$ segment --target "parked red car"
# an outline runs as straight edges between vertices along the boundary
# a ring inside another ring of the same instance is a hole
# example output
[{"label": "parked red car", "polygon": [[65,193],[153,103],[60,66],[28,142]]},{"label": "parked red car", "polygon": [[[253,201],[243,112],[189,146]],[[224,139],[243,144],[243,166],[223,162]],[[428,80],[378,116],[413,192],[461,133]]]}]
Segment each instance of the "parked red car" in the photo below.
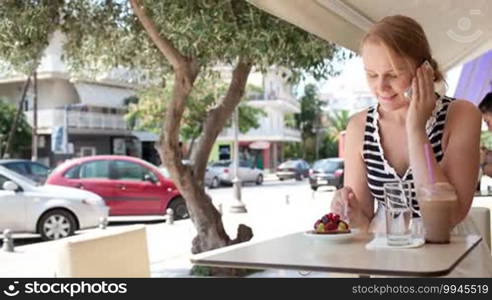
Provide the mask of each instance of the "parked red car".
[{"label": "parked red car", "polygon": [[109,216],[125,215],[161,215],[165,213],[167,208],[173,208],[175,219],[183,219],[189,216],[184,200],[171,180],[164,177],[156,167],[140,159],[134,157],[110,155],[106,156],[92,156],[69,160],[57,167],[49,176],[45,183],[79,188],[94,192],[102,197],[110,208]]}]

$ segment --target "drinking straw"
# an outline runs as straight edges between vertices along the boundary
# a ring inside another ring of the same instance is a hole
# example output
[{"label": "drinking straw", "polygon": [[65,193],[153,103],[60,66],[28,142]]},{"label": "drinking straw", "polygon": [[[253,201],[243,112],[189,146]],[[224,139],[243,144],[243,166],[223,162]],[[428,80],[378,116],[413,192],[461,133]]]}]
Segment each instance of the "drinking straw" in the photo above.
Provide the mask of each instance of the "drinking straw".
[{"label": "drinking straw", "polygon": [[428,143],[424,144],[424,148],[426,160],[428,174],[428,178],[429,178],[431,184],[434,184],[435,182],[434,172],[433,171],[431,159],[431,150],[430,145],[431,144]]}]

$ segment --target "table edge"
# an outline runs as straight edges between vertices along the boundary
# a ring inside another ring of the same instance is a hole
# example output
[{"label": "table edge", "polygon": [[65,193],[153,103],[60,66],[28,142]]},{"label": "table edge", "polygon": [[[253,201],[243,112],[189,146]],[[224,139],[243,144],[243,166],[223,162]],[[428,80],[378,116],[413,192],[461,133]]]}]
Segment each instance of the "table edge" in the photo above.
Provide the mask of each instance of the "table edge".
[{"label": "table edge", "polygon": [[448,274],[483,240],[482,236],[476,234],[472,234],[469,236],[475,236],[477,239],[470,248],[466,251],[457,259],[455,263],[444,269],[440,270],[423,272],[405,271],[375,270],[368,271],[359,269],[351,269],[348,271],[347,269],[334,267],[332,268],[320,267],[312,266],[307,269],[303,268],[303,266],[293,265],[280,265],[278,264],[274,265],[266,263],[258,263],[253,266],[251,264],[238,262],[233,263],[212,261],[202,258],[200,258],[202,253],[196,255],[200,257],[190,257],[190,262],[196,265],[219,267],[240,268],[251,269],[276,269],[306,271],[310,271],[330,273],[357,274],[380,275],[404,277],[410,276],[427,277],[431,277],[444,276]]}]

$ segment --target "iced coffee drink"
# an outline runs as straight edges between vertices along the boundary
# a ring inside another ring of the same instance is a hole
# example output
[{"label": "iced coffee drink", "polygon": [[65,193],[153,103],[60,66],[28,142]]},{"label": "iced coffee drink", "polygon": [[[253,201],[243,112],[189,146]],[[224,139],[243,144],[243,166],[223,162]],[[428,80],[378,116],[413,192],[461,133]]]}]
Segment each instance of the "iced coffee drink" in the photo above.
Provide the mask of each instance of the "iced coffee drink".
[{"label": "iced coffee drink", "polygon": [[449,183],[434,183],[419,188],[418,190],[417,197],[420,209],[422,215],[426,242],[433,243],[449,243],[450,239],[450,232],[457,204],[457,196],[454,188]]}]

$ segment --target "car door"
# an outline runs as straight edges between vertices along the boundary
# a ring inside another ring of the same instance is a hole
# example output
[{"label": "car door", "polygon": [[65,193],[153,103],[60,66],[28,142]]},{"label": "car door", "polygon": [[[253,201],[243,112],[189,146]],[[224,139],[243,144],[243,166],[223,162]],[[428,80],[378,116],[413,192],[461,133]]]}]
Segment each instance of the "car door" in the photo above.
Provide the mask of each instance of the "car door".
[{"label": "car door", "polygon": [[310,166],[306,161],[302,161],[302,173],[304,177],[308,177],[309,173],[309,170]]},{"label": "car door", "polygon": [[151,215],[162,214],[163,210],[162,203],[166,195],[166,192],[156,174],[149,168],[135,162],[120,160],[114,160],[112,166],[115,175],[114,186],[114,192],[113,201],[118,202],[118,211],[114,213],[121,215]]},{"label": "car door", "polygon": [[3,183],[11,179],[0,175],[0,231],[7,229],[14,231],[26,231],[26,201],[22,194],[18,192],[12,191],[7,191],[3,189]]},{"label": "car door", "polygon": [[108,160],[92,160],[73,167],[64,173],[64,185],[71,187],[87,190],[97,194],[103,198],[110,210],[109,214],[113,215],[115,211],[118,211],[118,203],[112,200],[114,193],[114,184],[111,178],[110,161]]},{"label": "car door", "polygon": [[238,176],[240,179],[240,180],[245,182],[253,180],[251,179],[252,175],[251,173],[251,169],[249,166],[248,162],[244,160],[240,160],[239,163]]}]

